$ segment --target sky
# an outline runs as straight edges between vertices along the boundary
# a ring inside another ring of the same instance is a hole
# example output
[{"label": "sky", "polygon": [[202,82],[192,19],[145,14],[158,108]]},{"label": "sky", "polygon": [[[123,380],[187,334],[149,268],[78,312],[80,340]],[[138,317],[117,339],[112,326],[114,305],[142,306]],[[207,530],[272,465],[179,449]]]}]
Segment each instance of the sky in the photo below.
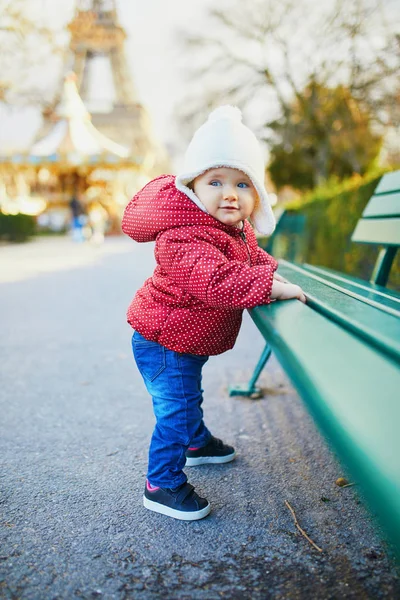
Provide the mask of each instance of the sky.
[{"label": "sky", "polygon": [[138,92],[139,97],[148,108],[152,117],[155,130],[164,138],[169,132],[168,122],[180,94],[184,92],[185,83],[183,74],[176,65],[178,61],[180,49],[179,41],[181,32],[185,29],[192,29],[204,19],[208,6],[212,4],[211,0],[197,0],[193,2],[186,0],[117,0],[118,6],[119,18],[129,37],[126,43],[126,51]]},{"label": "sky", "polygon": [[[184,76],[177,67],[180,49],[178,44],[180,31],[201,24],[211,0],[198,0],[191,2],[184,0],[116,0],[119,20],[128,35],[125,45],[126,55],[139,101],[143,103],[150,113],[156,138],[165,143],[173,134],[170,125],[174,107],[184,89]],[[40,123],[40,113],[35,109],[15,110],[0,110],[0,147],[21,143],[32,138]],[[56,3],[52,0],[35,0],[43,15],[43,21],[50,23],[55,27],[65,24],[72,18],[74,10],[74,0],[60,0]]]},{"label": "sky", "polygon": [[[181,57],[182,49],[180,42],[182,31],[195,31],[212,36],[218,36],[220,32],[211,30],[212,23],[207,17],[207,10],[216,4],[208,0],[116,0],[119,21],[127,33],[125,51],[138,99],[148,110],[152,121],[155,137],[161,142],[170,145],[177,133],[173,127],[174,109],[181,98],[187,94],[189,87],[181,67],[182,63]],[[14,145],[28,144],[33,139],[41,121],[40,112],[36,109],[17,109],[7,110],[0,106],[0,149]],[[38,21],[56,28],[64,28],[74,15],[75,0],[24,0],[24,5],[34,7],[34,14]],[[42,80],[48,77],[50,88],[61,76],[60,65],[51,67],[51,56],[43,56],[43,67],[36,75]],[[400,11],[398,0],[382,0],[382,4],[390,7],[389,14],[398,18]],[[302,0],[314,7],[308,21],[321,7],[321,0]],[[7,2],[22,2],[22,0],[0,0],[0,8]],[[322,7],[328,6],[334,0],[324,0]],[[66,42],[68,37],[64,34]]]}]

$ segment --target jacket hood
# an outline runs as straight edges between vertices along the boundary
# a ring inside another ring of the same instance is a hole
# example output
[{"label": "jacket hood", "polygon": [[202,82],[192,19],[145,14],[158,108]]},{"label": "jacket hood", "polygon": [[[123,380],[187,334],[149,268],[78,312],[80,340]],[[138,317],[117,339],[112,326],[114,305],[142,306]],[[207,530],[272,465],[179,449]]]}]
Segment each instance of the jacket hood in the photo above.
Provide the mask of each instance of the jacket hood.
[{"label": "jacket hood", "polygon": [[240,234],[240,230],[233,227],[225,225],[200,209],[187,195],[176,188],[174,175],[163,175],[151,181],[134,196],[125,209],[122,221],[122,231],[138,242],[146,242],[155,241],[158,235],[164,231],[176,227],[199,225],[215,227],[233,233]]}]

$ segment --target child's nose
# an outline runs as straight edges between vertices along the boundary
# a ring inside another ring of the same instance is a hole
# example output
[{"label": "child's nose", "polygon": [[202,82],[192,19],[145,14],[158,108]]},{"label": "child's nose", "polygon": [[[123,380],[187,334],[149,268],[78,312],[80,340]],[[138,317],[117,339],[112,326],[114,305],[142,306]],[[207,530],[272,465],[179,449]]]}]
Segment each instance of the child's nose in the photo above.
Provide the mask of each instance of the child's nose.
[{"label": "child's nose", "polygon": [[225,186],[224,191],[224,199],[229,200],[235,200],[237,199],[237,195],[236,188],[233,186]]}]

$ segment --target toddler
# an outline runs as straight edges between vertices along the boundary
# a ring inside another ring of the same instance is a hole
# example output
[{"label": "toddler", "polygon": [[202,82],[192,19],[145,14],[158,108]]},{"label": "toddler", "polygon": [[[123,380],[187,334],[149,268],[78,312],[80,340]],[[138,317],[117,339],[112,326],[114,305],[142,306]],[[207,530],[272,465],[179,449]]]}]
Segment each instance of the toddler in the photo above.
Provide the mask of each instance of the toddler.
[{"label": "toddler", "polygon": [[138,242],[155,241],[156,268],[136,294],[128,310],[128,321],[134,330],[132,341],[134,358],[153,402],[156,423],[150,444],[148,468],[143,500],[147,509],[182,520],[198,520],[210,513],[210,502],[198,495],[187,481],[183,468],[197,465],[227,463],[235,458],[235,450],[211,434],[203,420],[201,379],[203,367],[211,355],[217,355],[232,348],[238,335],[244,310],[276,300],[295,298],[306,302],[301,288],[287,282],[276,274],[277,261],[259,247],[248,217],[260,233],[270,235],[276,226],[264,184],[265,167],[261,146],[252,132],[242,123],[240,110],[228,105],[215,110],[196,132],[186,152],[183,170],[178,176],[164,175],[153,180],[137,193],[126,207],[122,224],[123,231]]}]

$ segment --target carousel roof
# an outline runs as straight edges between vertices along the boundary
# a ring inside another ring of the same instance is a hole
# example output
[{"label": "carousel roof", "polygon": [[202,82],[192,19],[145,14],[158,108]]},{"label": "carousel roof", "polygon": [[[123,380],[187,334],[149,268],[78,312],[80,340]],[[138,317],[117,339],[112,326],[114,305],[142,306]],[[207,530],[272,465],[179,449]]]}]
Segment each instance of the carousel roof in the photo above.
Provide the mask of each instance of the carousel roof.
[{"label": "carousel roof", "polygon": [[90,114],[87,110],[78,92],[75,81],[76,77],[74,73],[70,73],[65,77],[62,96],[53,116],[55,124],[46,136],[36,142],[32,147],[29,154],[30,161],[35,162],[39,159],[54,162],[65,162],[73,164],[100,162],[107,162],[114,163],[127,158],[130,154],[129,149],[114,142],[96,129],[92,123]]}]

